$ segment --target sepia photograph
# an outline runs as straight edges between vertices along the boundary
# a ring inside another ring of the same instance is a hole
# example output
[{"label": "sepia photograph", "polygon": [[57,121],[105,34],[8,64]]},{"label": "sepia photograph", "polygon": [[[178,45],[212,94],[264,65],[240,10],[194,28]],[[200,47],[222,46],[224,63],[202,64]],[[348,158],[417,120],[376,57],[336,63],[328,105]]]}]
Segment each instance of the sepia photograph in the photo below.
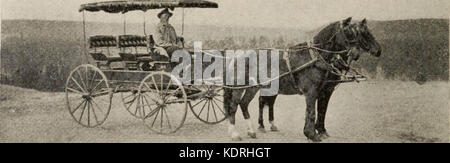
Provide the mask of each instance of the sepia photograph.
[{"label": "sepia photograph", "polygon": [[[450,143],[449,31],[450,1],[446,0],[65,0],[1,0],[0,103],[0,143],[262,143]],[[199,151],[187,145],[174,154],[181,158],[200,157],[208,160],[215,157],[269,157],[273,149],[263,145],[259,148],[235,148]]]}]

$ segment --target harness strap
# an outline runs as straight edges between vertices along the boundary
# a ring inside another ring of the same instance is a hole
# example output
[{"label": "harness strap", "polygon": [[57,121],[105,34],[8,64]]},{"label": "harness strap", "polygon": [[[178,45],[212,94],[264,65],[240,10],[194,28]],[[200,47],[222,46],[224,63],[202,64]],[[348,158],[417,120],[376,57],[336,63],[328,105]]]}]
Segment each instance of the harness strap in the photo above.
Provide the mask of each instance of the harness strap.
[{"label": "harness strap", "polygon": [[311,42],[307,42],[307,44],[309,52],[310,55],[312,60],[318,59],[317,58],[317,56],[315,54],[316,51],[312,48],[313,46]]},{"label": "harness strap", "polygon": [[289,50],[288,50],[286,55],[283,56],[284,60],[285,59],[287,67],[289,71],[288,72],[290,79],[290,81],[289,79],[291,85],[297,90],[299,94],[304,94],[304,92],[300,89],[296,83],[297,83],[293,74],[293,73],[297,71],[293,71],[290,63],[290,55],[291,55]]}]

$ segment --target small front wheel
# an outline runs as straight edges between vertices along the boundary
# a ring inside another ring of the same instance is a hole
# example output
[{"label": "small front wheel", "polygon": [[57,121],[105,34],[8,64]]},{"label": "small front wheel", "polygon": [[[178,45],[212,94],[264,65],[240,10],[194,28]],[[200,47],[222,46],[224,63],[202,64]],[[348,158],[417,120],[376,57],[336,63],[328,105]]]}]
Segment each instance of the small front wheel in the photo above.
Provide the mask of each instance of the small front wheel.
[{"label": "small front wheel", "polygon": [[[224,104],[223,100],[223,95],[224,93],[223,88],[217,86],[211,85],[202,85],[198,86],[191,86],[190,88],[197,91],[198,97],[189,102],[189,106],[196,118],[203,122],[207,124],[217,124],[223,122],[227,117],[224,109],[223,108]],[[195,94],[191,96],[196,96]]]},{"label": "small front wheel", "polygon": [[162,134],[170,134],[175,132],[180,129],[183,125],[186,117],[187,111],[187,98],[186,93],[182,84],[176,77],[168,73],[164,72],[156,72],[147,76],[141,83],[139,89],[139,94],[143,98],[138,98],[137,107],[143,107],[139,110],[146,110],[150,111],[146,115],[144,119],[144,124],[148,127],[153,131]]},{"label": "small front wheel", "polygon": [[140,95],[138,88],[135,89],[131,89],[133,90],[126,92],[122,92],[121,95],[122,102],[126,110],[133,116],[139,119],[144,119],[147,114],[151,111],[149,107],[143,107],[139,106],[144,104],[141,103],[145,101],[144,97]]}]

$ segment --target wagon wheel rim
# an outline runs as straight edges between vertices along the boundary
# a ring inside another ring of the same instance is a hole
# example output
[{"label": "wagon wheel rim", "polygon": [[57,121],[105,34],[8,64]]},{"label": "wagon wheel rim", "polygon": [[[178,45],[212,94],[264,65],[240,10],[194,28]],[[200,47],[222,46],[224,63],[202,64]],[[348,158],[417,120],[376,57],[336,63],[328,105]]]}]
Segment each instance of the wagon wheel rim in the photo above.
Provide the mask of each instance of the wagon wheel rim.
[{"label": "wagon wheel rim", "polygon": [[144,110],[150,110],[143,119],[145,125],[151,130],[159,134],[170,134],[174,133],[180,129],[184,124],[186,118],[187,112],[187,96],[185,92],[184,88],[180,81],[175,77],[168,73],[164,72],[156,72],[147,76],[141,83],[139,89],[139,93],[141,96],[140,105],[137,107],[144,107]]},{"label": "wagon wheel rim", "polygon": [[223,94],[224,90],[220,87],[211,85],[203,85],[199,86],[192,86],[191,88],[195,89],[204,93],[205,91],[208,93],[206,93],[202,96],[194,101],[189,101],[189,106],[195,117],[201,121],[207,124],[211,124],[211,125],[220,123],[227,119],[227,115],[223,107],[224,105]]},{"label": "wagon wheel rim", "polygon": [[136,88],[128,92],[122,92],[121,94],[122,104],[123,104],[125,109],[134,117],[140,119],[144,119],[151,110],[148,108],[137,106],[140,105],[141,105],[144,99],[143,96],[141,96],[139,92],[139,88]]},{"label": "wagon wheel rim", "polygon": [[74,120],[79,124],[84,127],[93,128],[103,124],[106,120],[109,114],[111,109],[112,91],[109,86],[107,78],[101,70],[94,66],[90,65],[81,65],[74,69],[70,74],[66,82],[66,86],[65,90],[66,96],[66,103],[69,113]]}]

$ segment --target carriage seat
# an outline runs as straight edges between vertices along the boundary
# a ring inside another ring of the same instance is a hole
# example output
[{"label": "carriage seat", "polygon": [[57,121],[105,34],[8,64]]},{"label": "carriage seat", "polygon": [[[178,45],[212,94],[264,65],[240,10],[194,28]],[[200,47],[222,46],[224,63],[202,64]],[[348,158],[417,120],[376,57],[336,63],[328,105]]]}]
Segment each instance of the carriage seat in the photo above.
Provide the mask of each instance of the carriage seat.
[{"label": "carriage seat", "polygon": [[123,69],[122,66],[115,66],[115,64],[111,67],[111,63],[116,63],[120,62],[123,60],[122,59],[118,54],[117,44],[117,40],[115,36],[105,35],[96,35],[88,38],[89,52],[91,56],[95,61],[97,65],[97,67],[101,68],[105,67],[108,69]]},{"label": "carriage seat", "polygon": [[96,61],[102,61],[117,62],[121,60],[121,58],[113,53],[114,49],[110,49],[112,46],[113,48],[117,46],[117,41],[115,37],[114,36],[102,35],[97,35],[95,36],[90,36],[88,42],[89,42],[90,54]]},{"label": "carriage seat", "polygon": [[132,47],[146,47],[151,48],[154,44],[153,38],[151,35],[147,36],[131,35],[122,35],[118,36],[118,46],[119,48]]},{"label": "carriage seat", "polygon": [[119,36],[118,37],[118,48],[122,49],[120,53],[119,54],[124,60],[129,61],[135,61],[139,59],[137,58],[144,57],[149,57],[151,52],[151,50],[154,46],[154,41],[152,36],[151,35],[147,36],[131,35],[121,35]]},{"label": "carriage seat", "polygon": [[117,41],[118,39],[118,45],[117,45],[121,50],[119,54],[123,61],[126,65],[127,68],[132,70],[137,69],[138,64],[142,62],[150,62],[152,61],[151,54],[155,43],[153,39],[152,35],[147,36],[131,35],[119,35]]}]

